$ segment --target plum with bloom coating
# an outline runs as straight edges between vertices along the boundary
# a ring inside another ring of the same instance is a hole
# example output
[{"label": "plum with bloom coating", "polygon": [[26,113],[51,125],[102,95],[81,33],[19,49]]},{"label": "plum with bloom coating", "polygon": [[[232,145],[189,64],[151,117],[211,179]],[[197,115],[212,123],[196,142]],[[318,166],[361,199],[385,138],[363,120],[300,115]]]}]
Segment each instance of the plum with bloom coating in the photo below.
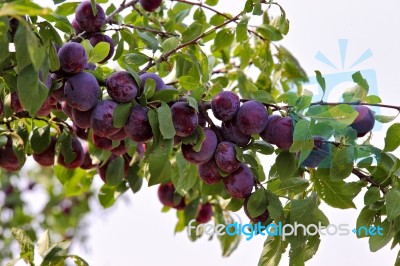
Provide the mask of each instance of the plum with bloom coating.
[{"label": "plum with bloom coating", "polygon": [[248,197],[251,193],[254,185],[254,176],[251,170],[247,165],[243,164],[241,164],[240,168],[235,172],[231,174],[223,179],[224,185],[228,193],[229,194],[234,198],[244,198]]}]

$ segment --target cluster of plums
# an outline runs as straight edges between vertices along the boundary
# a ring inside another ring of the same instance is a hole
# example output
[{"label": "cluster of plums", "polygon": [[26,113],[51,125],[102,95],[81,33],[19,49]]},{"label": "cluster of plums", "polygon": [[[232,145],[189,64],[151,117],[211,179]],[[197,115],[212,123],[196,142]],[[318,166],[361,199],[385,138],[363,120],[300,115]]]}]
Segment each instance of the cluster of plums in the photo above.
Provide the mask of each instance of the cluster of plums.
[{"label": "cluster of plums", "polygon": [[[220,129],[223,139],[219,141],[216,134],[211,128],[204,128],[206,137],[199,151],[195,151],[193,145],[181,144],[182,154],[188,162],[198,165],[198,173],[200,178],[209,185],[215,184],[222,181],[227,192],[234,198],[245,199],[244,206],[245,212],[252,221],[265,221],[269,215],[267,210],[258,217],[250,217],[246,207],[255,183],[254,174],[248,166],[237,159],[236,152],[236,146],[243,147],[248,145],[252,136],[258,135],[267,142],[274,145],[283,150],[289,150],[293,143],[293,122],[291,116],[284,117],[277,115],[269,115],[265,106],[260,102],[252,100],[242,102],[236,93],[229,91],[223,91],[214,96],[211,102],[211,108],[215,117],[222,122]],[[194,132],[199,122],[199,118],[194,109],[184,102],[179,102],[172,105],[173,120],[176,131],[176,139],[189,136]],[[361,137],[371,131],[374,125],[374,114],[368,107],[360,105],[353,108],[359,113],[355,120],[350,126],[357,131],[357,135]],[[321,161],[329,155],[330,147],[327,141],[319,136],[314,136],[314,148],[302,164],[305,167],[316,168]],[[169,183],[168,187],[170,191],[168,200],[165,194],[159,192],[160,202],[174,202],[173,184]],[[180,201],[173,204],[165,205],[179,209],[184,205],[184,201],[180,196]],[[160,190],[164,189],[164,185],[160,185]]]}]

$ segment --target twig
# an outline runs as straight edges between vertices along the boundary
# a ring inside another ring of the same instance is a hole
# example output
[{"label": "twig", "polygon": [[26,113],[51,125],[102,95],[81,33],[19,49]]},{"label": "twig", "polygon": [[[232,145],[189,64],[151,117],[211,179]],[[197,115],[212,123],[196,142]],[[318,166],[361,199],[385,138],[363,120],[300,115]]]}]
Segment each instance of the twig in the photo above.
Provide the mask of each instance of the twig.
[{"label": "twig", "polygon": [[396,106],[384,104],[377,104],[358,102],[360,101],[354,102],[330,102],[318,101],[320,102],[315,102],[310,104],[310,106],[323,105],[330,106],[334,106],[342,104],[353,105],[359,105],[372,106],[388,108],[394,109],[400,112],[400,106]]},{"label": "twig", "polygon": [[210,126],[211,128],[215,133],[216,134],[219,141],[220,142],[224,140],[224,138],[220,128],[215,125],[212,120],[208,115],[207,110],[210,109],[211,109],[211,104],[208,102],[204,102],[199,105],[199,111],[200,113]]},{"label": "twig", "polygon": [[387,194],[385,193],[387,192],[385,188],[380,186],[381,185],[375,182],[375,181],[371,179],[371,176],[365,174],[358,169],[354,168],[353,167],[352,173],[358,177],[362,180],[364,180],[371,184],[372,186],[377,187],[378,187],[383,194]]},{"label": "twig", "polygon": [[126,4],[126,0],[125,0],[121,3],[120,7],[113,11],[108,17],[106,21],[108,23],[114,24],[112,23],[114,23],[113,19],[115,15],[130,7],[132,7],[140,0],[133,0],[127,3]]}]

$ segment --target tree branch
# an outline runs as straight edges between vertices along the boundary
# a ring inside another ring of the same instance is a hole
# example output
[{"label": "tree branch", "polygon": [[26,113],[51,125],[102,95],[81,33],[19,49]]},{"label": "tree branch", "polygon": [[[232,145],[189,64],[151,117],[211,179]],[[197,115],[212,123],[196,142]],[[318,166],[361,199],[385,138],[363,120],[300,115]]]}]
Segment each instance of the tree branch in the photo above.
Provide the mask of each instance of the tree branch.
[{"label": "tree branch", "polygon": [[216,26],[204,33],[190,41],[187,42],[180,45],[174,49],[162,55],[158,60],[149,62],[146,67],[139,72],[139,75],[142,74],[152,67],[164,61],[167,61],[169,57],[178,51],[185,47],[195,44],[201,39],[207,36],[218,29],[234,21],[238,20],[241,15],[241,13],[234,17],[217,26]]},{"label": "tree branch", "polygon": [[357,168],[353,168],[352,173],[358,177],[362,180],[366,181],[372,185],[372,186],[377,187],[380,189],[383,194],[387,194],[385,193],[387,192],[385,188],[380,186],[381,185],[375,182],[375,181],[371,179],[371,176],[365,174],[358,169]]},{"label": "tree branch", "polygon": [[359,102],[330,102],[318,101],[320,102],[315,102],[310,104],[310,106],[323,105],[334,106],[342,104],[353,105],[359,105],[372,106],[388,108],[394,109],[400,112],[400,106],[396,106],[384,104],[376,104]]},{"label": "tree branch", "polygon": [[115,15],[130,7],[133,7],[137,2],[138,4],[139,0],[133,0],[126,3],[126,0],[125,0],[121,3],[120,7],[113,11],[108,17],[106,21],[108,23],[112,24],[114,23],[113,19]]},{"label": "tree branch", "polygon": [[[160,35],[162,37],[169,37],[173,36],[177,37],[180,35],[173,33],[164,31],[152,28],[145,27],[143,26],[139,26],[128,24],[121,24],[122,27],[136,29],[149,32]],[[104,31],[120,31],[124,28],[111,28],[113,29],[108,29]]]}]

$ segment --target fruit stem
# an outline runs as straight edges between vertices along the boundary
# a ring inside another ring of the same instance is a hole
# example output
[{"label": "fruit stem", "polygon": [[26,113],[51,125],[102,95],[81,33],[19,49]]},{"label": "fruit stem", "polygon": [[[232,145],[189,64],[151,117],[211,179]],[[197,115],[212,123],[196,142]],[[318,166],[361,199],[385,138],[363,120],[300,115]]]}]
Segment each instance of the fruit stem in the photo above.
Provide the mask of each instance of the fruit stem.
[{"label": "fruit stem", "polygon": [[199,111],[200,113],[207,122],[211,128],[215,133],[217,137],[219,142],[225,141],[224,140],[224,138],[220,128],[215,125],[212,120],[209,116],[207,112],[208,109],[211,109],[211,103],[207,102],[202,102],[199,106]]}]

